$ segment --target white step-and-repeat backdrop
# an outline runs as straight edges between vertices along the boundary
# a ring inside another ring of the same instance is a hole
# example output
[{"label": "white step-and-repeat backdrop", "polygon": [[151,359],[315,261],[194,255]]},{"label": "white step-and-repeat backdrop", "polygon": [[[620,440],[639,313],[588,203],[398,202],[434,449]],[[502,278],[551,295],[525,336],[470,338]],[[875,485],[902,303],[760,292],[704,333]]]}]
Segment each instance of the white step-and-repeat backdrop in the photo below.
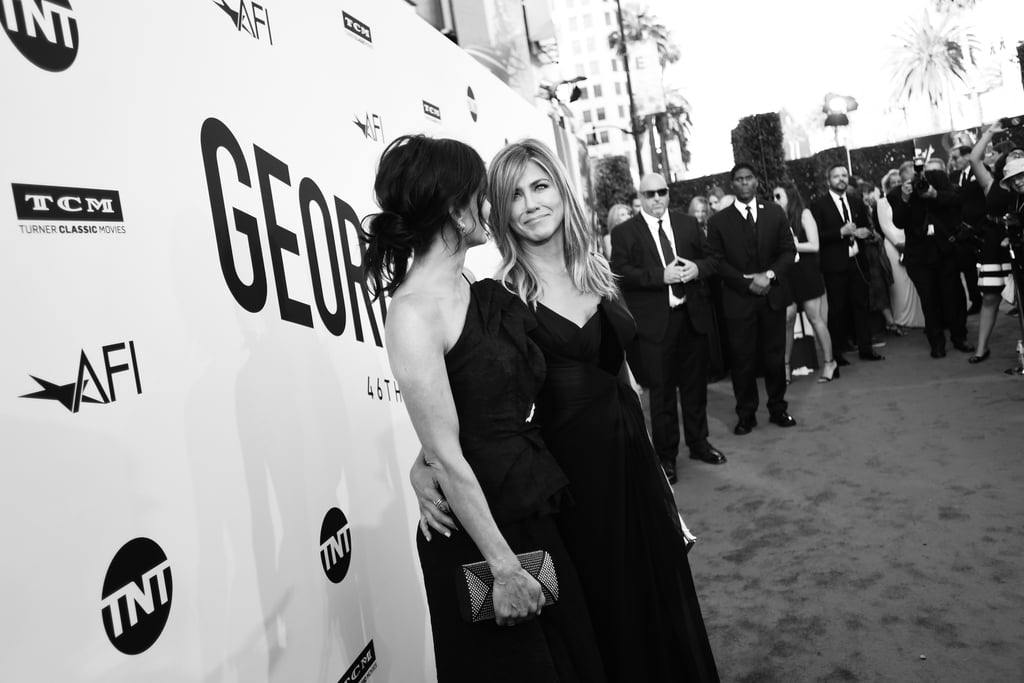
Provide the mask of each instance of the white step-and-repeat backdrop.
[{"label": "white step-and-repeat backdrop", "polygon": [[7,681],[415,682],[433,680],[433,655],[413,535],[417,514],[406,473],[418,447],[382,346],[385,307],[370,302],[363,283],[356,223],[371,211],[374,164],[387,142],[408,131],[462,138],[488,159],[507,140],[530,134],[551,140],[549,121],[418,17],[401,0],[181,0],[0,0],[0,70],[4,94],[0,132],[0,257],[3,351],[0,355],[0,489],[4,624],[0,629],[0,678]]}]

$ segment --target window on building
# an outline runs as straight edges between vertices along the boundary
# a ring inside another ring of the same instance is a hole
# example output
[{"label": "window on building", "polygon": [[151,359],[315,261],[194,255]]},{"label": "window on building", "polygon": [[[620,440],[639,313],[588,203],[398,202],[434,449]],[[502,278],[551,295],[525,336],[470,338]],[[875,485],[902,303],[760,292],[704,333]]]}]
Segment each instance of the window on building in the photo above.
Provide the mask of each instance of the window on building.
[{"label": "window on building", "polygon": [[583,113],[583,121],[586,123],[591,123],[593,119],[592,118],[592,112],[589,110],[584,110]]},{"label": "window on building", "polygon": [[602,97],[603,93],[602,85],[596,83],[593,87],[593,97]]},{"label": "window on building", "polygon": [[588,99],[589,95],[588,88],[586,87],[580,87],[579,89],[580,93],[579,100],[584,100]]},{"label": "window on building", "polygon": [[586,47],[588,54],[592,54],[596,51],[597,47],[596,38],[594,37],[588,37],[586,40]]},{"label": "window on building", "polygon": [[619,61],[620,61],[618,57],[612,59],[611,63],[613,72],[617,72],[619,69]]},{"label": "window on building", "polygon": [[596,109],[596,117],[598,121],[602,121],[606,119],[605,109],[602,107]]},{"label": "window on building", "polygon": [[589,73],[591,76],[595,76],[599,73],[599,69],[598,62],[595,60],[590,62],[590,69]]},{"label": "window on building", "polygon": [[575,17],[570,17],[568,20],[568,26],[571,31],[575,31],[578,30],[578,19]]},{"label": "window on building", "polygon": [[587,136],[587,145],[594,145],[598,144],[598,139],[596,133],[589,133]]},{"label": "window on building", "polygon": [[578,55],[582,53],[582,46],[581,41],[577,40],[573,40],[571,44],[571,49],[573,54]]},{"label": "window on building", "polygon": [[608,131],[601,131],[599,135],[600,141],[603,143],[608,143],[609,141],[609,135]]},{"label": "window on building", "polygon": [[621,95],[623,90],[622,85],[619,81],[614,84],[615,94],[617,95]]},{"label": "window on building", "polygon": [[613,16],[611,12],[605,12],[605,20],[606,26],[612,26],[613,18]]},{"label": "window on building", "polygon": [[579,63],[575,64],[575,73],[581,75],[585,73],[584,69],[584,65],[582,63]]},{"label": "window on building", "polygon": [[618,108],[618,112],[619,118],[624,119],[626,118],[626,107],[623,105],[619,105]]},{"label": "window on building", "polygon": [[585,29],[592,28],[593,24],[593,16],[588,14],[583,16],[583,26]]}]

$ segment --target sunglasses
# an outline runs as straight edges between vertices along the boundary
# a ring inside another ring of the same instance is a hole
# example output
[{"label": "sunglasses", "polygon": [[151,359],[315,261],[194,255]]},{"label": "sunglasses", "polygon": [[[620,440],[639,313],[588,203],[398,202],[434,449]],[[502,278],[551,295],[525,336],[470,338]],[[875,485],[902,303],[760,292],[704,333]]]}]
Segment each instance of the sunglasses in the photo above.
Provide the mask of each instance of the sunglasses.
[{"label": "sunglasses", "polygon": [[665,197],[668,193],[668,188],[662,188],[662,189],[640,192],[645,198],[650,199],[654,198],[656,196],[661,197]]}]

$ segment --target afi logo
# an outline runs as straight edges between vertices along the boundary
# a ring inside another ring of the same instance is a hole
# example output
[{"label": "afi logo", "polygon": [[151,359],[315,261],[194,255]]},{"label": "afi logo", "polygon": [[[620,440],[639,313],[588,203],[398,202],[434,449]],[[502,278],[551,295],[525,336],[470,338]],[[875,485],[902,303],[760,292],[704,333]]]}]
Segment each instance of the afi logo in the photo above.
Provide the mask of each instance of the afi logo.
[{"label": "afi logo", "polygon": [[116,401],[116,385],[113,375],[133,370],[135,391],[141,396],[141,383],[134,341],[127,341],[127,348],[124,342],[102,346],[103,366],[107,383],[98,375],[84,350],[81,351],[76,381],[66,384],[58,384],[30,375],[43,389],[20,397],[25,398],[56,400],[73,413],[79,412],[82,403],[108,404]]},{"label": "afi logo", "polygon": [[0,0],[0,22],[12,42],[21,54],[38,67],[48,71],[57,72],[67,69],[75,60],[78,50],[78,26],[68,0]]},{"label": "afi logo", "polygon": [[423,99],[422,104],[424,114],[433,119],[440,121],[441,119],[441,111],[437,106]]},{"label": "afi logo", "polygon": [[106,634],[115,648],[126,654],[139,654],[154,644],[161,634],[169,615],[173,589],[170,562],[159,545],[150,539],[139,537],[128,542],[114,555],[105,577],[101,598],[101,616]]},{"label": "afi logo", "polygon": [[[269,16],[266,7],[255,2],[244,0],[238,0],[234,2],[230,0],[214,0],[215,4],[223,10],[233,21],[237,30],[248,34],[253,38],[258,40],[263,37],[262,32],[265,32],[268,42],[273,45]],[[237,3],[237,9],[233,8]]]},{"label": "afi logo", "polygon": [[362,132],[367,139],[371,139],[376,142],[384,140],[381,117],[379,115],[367,113],[364,120],[358,116],[354,116],[353,122]]},{"label": "afi logo", "polygon": [[331,508],[326,514],[321,527],[320,544],[320,554],[321,564],[329,580],[335,583],[339,583],[345,578],[351,563],[351,532],[344,514],[339,508]]},{"label": "afi logo", "polygon": [[343,20],[345,28],[358,39],[368,44],[372,44],[372,38],[371,31],[368,25],[360,21],[351,15],[343,11]]},{"label": "afi logo", "polygon": [[123,222],[123,214],[118,191],[97,189],[12,183],[13,192],[17,216],[20,220],[38,220],[43,219],[63,221]]},{"label": "afi logo", "polygon": [[374,644],[371,638],[369,643],[364,648],[343,676],[339,679],[338,683],[362,683],[377,667]]}]

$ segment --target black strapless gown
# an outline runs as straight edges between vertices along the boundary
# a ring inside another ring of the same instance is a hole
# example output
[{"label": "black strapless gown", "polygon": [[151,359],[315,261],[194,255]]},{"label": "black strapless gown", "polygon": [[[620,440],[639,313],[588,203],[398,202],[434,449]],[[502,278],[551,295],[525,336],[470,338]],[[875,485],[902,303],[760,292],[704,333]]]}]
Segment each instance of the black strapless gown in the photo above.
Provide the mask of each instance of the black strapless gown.
[{"label": "black strapless gown", "polygon": [[638,396],[618,377],[627,343],[635,334],[635,323],[621,300],[605,300],[582,328],[540,304],[537,309],[538,327],[530,334],[544,352],[548,374],[537,400],[535,419],[541,426],[544,440],[569,479],[574,504],[558,514],[559,527],[583,583],[608,678],[617,682],[702,682],[719,680],[692,578],[674,498],[651,444]]},{"label": "black strapless gown", "polygon": [[543,608],[539,618],[510,627],[498,627],[494,621],[471,624],[461,618],[457,605],[456,581],[459,565],[484,559],[466,532],[454,532],[450,538],[435,533],[430,543],[418,531],[417,546],[426,589],[439,683],[462,682],[602,682],[606,680],[582,588],[555,522],[554,513],[567,502],[566,477],[542,441],[537,424],[526,422],[545,373],[544,356],[526,334],[535,326],[535,318],[523,303],[491,279],[473,284],[462,335],[446,356],[446,366],[458,416],[462,451],[477,478],[500,531],[515,553],[545,549],[554,559],[559,581],[559,602]]}]

